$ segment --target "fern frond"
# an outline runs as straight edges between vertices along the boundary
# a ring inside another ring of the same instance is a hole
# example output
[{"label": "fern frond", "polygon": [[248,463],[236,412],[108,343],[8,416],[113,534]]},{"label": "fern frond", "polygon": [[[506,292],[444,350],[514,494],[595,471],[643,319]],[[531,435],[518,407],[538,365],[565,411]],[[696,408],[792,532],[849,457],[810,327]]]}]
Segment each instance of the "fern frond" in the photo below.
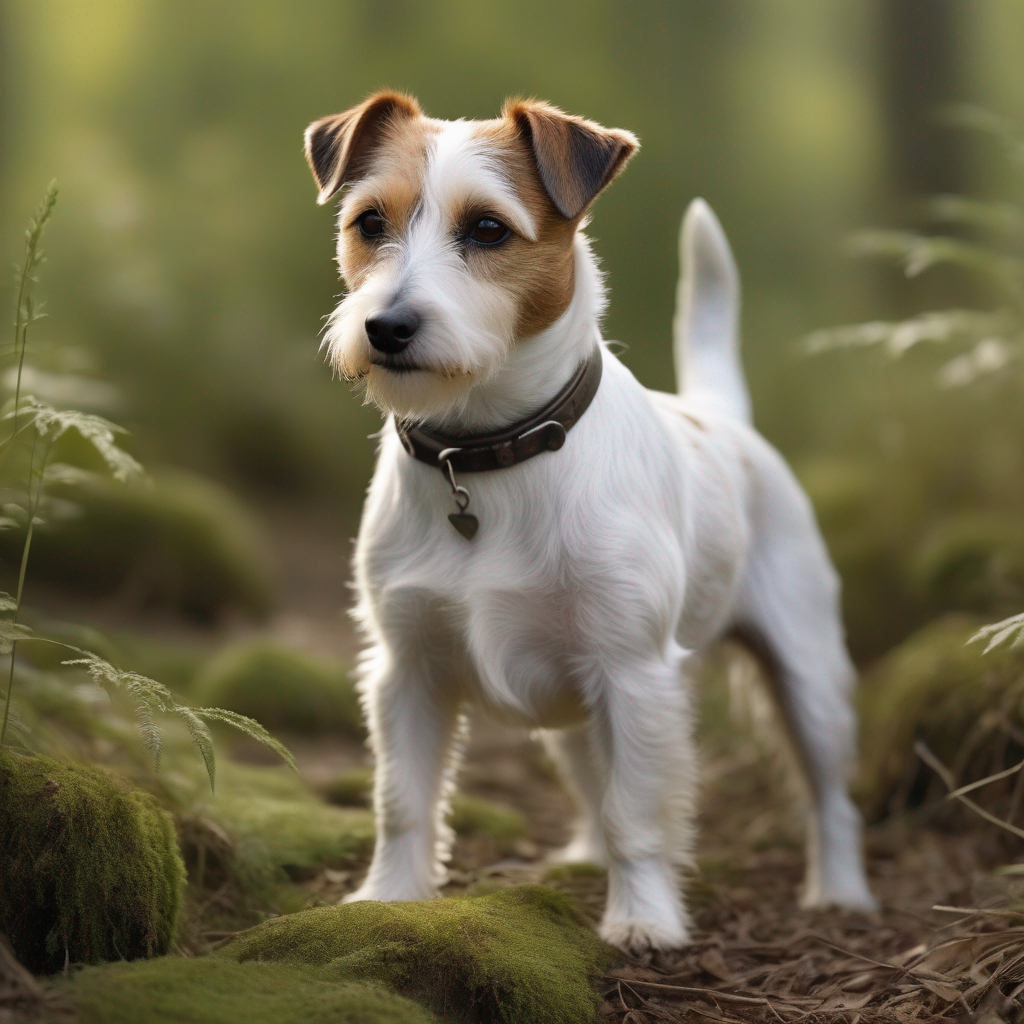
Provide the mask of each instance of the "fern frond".
[{"label": "fern frond", "polygon": [[988,202],[958,195],[940,194],[927,198],[924,203],[925,212],[934,222],[958,224],[1016,235],[1024,235],[1024,210],[1012,203]]},{"label": "fern frond", "polygon": [[[115,435],[128,433],[125,429],[99,416],[75,410],[60,410],[29,395],[24,401],[23,407],[29,414],[39,434],[55,441],[67,431],[74,429],[92,446],[103,459],[115,479],[124,483],[129,477],[142,473],[142,467],[133,457],[116,445]],[[11,412],[3,418],[13,418],[15,414]]]},{"label": "fern frond", "polygon": [[939,370],[938,379],[940,386],[947,388],[962,387],[970,384],[982,376],[1000,371],[1020,355],[1019,348],[1015,349],[999,338],[984,338],[969,351],[949,361]]},{"label": "fern frond", "polygon": [[871,230],[857,233],[849,240],[848,251],[855,256],[893,256],[903,262],[906,277],[916,277],[928,269],[941,264],[951,264],[981,275],[998,283],[1016,299],[1020,300],[1024,283],[1024,261],[1014,257],[1001,255],[983,246],[943,236],[924,236],[912,232]]},{"label": "fern frond", "polygon": [[279,755],[294,771],[298,772],[297,765],[291,752],[259,723],[253,719],[235,712],[224,709],[202,707],[191,709],[195,715],[207,721],[224,723],[232,726],[251,738],[265,745]]},{"label": "fern frond", "polygon": [[997,622],[983,627],[968,639],[967,644],[986,639],[988,642],[982,654],[986,654],[996,647],[1013,638],[1011,647],[1016,648],[1024,645],[1024,612]]},{"label": "fern frond", "polygon": [[204,763],[210,783],[211,791],[215,791],[215,755],[211,733],[202,718],[197,714],[195,709],[176,704],[166,709],[169,713],[182,720],[186,727],[193,743],[200,755]]},{"label": "fern frond", "polygon": [[33,632],[29,627],[11,620],[0,619],[0,655],[11,655],[14,644],[22,640],[28,639],[33,636]]},{"label": "fern frond", "polygon": [[839,348],[882,345],[892,357],[897,357],[921,342],[944,343],[960,339],[969,340],[1006,333],[1013,330],[1016,320],[1010,312],[1001,310],[990,313],[959,309],[923,313],[905,320],[892,322],[875,321],[815,331],[804,339],[804,347],[808,352],[817,353]]}]

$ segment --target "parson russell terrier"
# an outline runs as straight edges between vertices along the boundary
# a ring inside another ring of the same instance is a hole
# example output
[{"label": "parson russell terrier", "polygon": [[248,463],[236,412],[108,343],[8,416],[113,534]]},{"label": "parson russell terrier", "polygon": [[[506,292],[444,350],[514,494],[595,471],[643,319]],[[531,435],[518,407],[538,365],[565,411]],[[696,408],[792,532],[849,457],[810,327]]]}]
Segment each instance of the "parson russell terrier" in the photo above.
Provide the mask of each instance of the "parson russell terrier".
[{"label": "parson russell terrier", "polygon": [[604,284],[583,229],[592,203],[639,148],[635,136],[566,114],[543,102],[510,100],[495,121],[429,119],[410,96],[382,91],[352,109],[310,124],[304,141],[322,205],[341,191],[336,255],[349,292],[330,316],[324,340],[330,363],[388,416],[356,546],[357,617],[368,641],[359,680],[375,758],[376,846],[368,877],[349,900],[409,900],[433,897],[444,880],[451,835],[445,820],[465,730],[463,707],[472,702],[504,721],[537,729],[580,806],[575,837],[559,858],[608,865],[609,894],[600,936],[625,950],[667,949],[687,944],[690,924],[679,891],[679,872],[691,863],[697,781],[691,677],[698,653],[727,632],[747,640],[766,666],[812,793],[804,906],[875,907],[863,870],[860,819],[846,791],[856,731],[848,696],[853,678],[840,620],[839,587],[807,499],[779,454],[754,431],[736,340],[740,285],[728,243],[710,207],[694,200],[683,222],[675,343],[678,395],[643,388],[601,340]]}]

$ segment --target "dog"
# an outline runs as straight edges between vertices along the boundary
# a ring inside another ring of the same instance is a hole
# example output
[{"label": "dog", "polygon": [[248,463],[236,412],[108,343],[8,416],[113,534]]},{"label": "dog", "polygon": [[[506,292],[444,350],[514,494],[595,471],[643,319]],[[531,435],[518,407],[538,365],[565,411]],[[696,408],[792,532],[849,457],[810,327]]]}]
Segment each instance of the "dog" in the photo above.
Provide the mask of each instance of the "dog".
[{"label": "dog", "polygon": [[875,907],[864,873],[860,818],[846,791],[856,733],[849,697],[854,674],[844,643],[839,586],[808,501],[781,456],[754,431],[737,343],[739,280],[729,245],[711,209],[699,199],[688,208],[681,234],[682,277],[674,326],[678,395],[644,389],[601,340],[604,282],[583,229],[594,201],[638,151],[637,139],[534,100],[509,100],[496,120],[444,121],[426,117],[414,97],[388,91],[308,126],[304,148],[323,205],[340,193],[336,258],[349,291],[328,319],[323,341],[329,362],[387,416],[354,550],[356,617],[367,640],[358,680],[375,758],[376,845],[368,876],[348,900],[417,900],[437,895],[453,838],[445,820],[466,730],[463,708],[472,703],[503,721],[538,730],[581,810],[574,837],[560,858],[608,866],[608,900],[598,934],[626,952],[679,948],[689,941],[691,927],[680,892],[680,875],[692,862],[696,787],[693,699],[688,684],[701,650],[726,633],[744,637],[764,662],[812,793],[804,906]]}]

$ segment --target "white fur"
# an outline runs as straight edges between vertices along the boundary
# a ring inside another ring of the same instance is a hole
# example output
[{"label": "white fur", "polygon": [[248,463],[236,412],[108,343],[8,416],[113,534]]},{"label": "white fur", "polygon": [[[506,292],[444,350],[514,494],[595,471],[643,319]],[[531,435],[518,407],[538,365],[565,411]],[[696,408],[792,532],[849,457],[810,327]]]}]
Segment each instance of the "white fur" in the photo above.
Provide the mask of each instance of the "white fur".
[{"label": "white fur", "polygon": [[[367,640],[360,684],[376,759],[374,803],[379,833],[369,876],[350,900],[430,898],[442,880],[451,836],[443,822],[461,743],[460,708],[470,701],[508,722],[541,729],[582,808],[577,834],[564,856],[608,864],[609,898],[600,934],[625,949],[671,948],[689,941],[688,919],[678,891],[678,867],[691,859],[696,777],[689,671],[693,656],[733,626],[758,635],[778,666],[776,689],[814,791],[806,903],[873,907],[863,872],[859,820],[844,788],[853,751],[854,720],[847,697],[853,674],[843,643],[837,580],[817,531],[810,506],[780,456],[744,422],[742,375],[734,356],[736,308],[702,309],[704,301],[738,301],[738,287],[702,289],[733,265],[726,241],[709,208],[692,211],[690,227],[702,243],[688,248],[685,344],[719,354],[691,365],[725,367],[724,375],[702,377],[696,398],[650,392],[604,347],[604,375],[595,399],[560,449],[507,469],[463,475],[480,531],[469,543],[446,521],[455,507],[444,475],[405,453],[389,417],[366,502],[354,560],[359,619]],[[516,341],[499,290],[471,279],[448,239],[444,210],[466,186],[506,200],[497,170],[456,122],[435,144],[425,178],[422,210],[406,237],[333,317],[327,340],[338,362],[359,362],[361,321],[399,284],[428,312],[428,328],[410,347],[420,364],[453,370],[451,377],[370,370],[368,395],[384,409],[473,431],[508,423],[538,408],[558,390],[600,339],[598,323],[604,300],[596,264],[583,235],[577,236],[575,297],[562,319],[533,339]]]}]

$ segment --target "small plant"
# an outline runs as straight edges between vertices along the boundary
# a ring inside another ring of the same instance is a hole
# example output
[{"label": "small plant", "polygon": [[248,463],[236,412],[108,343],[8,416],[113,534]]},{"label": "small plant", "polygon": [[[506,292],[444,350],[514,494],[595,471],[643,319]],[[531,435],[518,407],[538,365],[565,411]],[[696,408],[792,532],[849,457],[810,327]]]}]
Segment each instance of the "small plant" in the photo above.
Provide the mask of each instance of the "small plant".
[{"label": "small plant", "polygon": [[[1003,371],[1024,357],[1024,206],[1009,202],[995,202],[957,195],[935,195],[926,202],[925,213],[934,224],[954,224],[993,240],[980,243],[946,235],[929,235],[907,231],[873,230],[860,232],[850,240],[849,251],[856,256],[886,256],[898,259],[909,279],[941,264],[956,266],[987,283],[1000,302],[995,308],[986,310],[956,308],[925,312],[897,322],[875,321],[816,331],[806,339],[806,349],[813,353],[852,347],[880,347],[892,358],[898,358],[921,343],[943,344],[959,351],[939,368],[938,385],[944,388],[964,387],[987,375]],[[943,119],[950,125],[977,131],[994,140],[1024,185],[1024,138],[1015,124],[981,108],[962,103],[946,110]],[[1016,646],[1024,643],[1024,612],[982,628],[968,642],[988,640],[985,652],[1011,639]]]},{"label": "small plant", "polygon": [[59,513],[59,506],[48,501],[47,485],[56,483],[73,486],[89,481],[94,475],[89,469],[51,460],[57,441],[74,430],[94,451],[116,481],[144,485],[144,474],[140,464],[117,444],[117,437],[127,431],[97,415],[71,409],[59,409],[23,392],[30,326],[45,315],[32,294],[46,256],[39,243],[56,204],[58,187],[52,182],[27,227],[24,263],[16,270],[17,298],[12,355],[14,363],[13,392],[0,419],[10,425],[10,432],[0,443],[0,485],[5,495],[0,517],[1,529],[25,529],[17,583],[14,593],[0,592],[0,654],[10,657],[0,730],[0,748],[5,744],[9,725],[17,724],[13,710],[18,644],[29,642],[57,644],[73,654],[61,664],[84,669],[100,687],[122,691],[132,703],[138,728],[158,770],[162,743],[155,716],[162,713],[183,721],[202,759],[212,788],[215,781],[215,755],[208,722],[229,724],[276,751],[294,769],[295,764],[290,752],[255,720],[221,708],[188,707],[177,702],[169,689],[151,678],[119,668],[91,652],[36,633],[20,621],[24,586],[34,532],[51,515]]}]

